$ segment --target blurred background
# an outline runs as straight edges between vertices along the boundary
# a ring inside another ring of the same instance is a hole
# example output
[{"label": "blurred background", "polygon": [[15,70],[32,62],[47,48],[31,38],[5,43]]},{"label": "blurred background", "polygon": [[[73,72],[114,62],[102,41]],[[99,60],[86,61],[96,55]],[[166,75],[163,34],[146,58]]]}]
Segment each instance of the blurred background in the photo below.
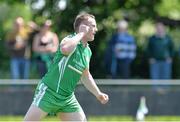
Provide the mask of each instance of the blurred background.
[{"label": "blurred background", "polygon": [[[0,22],[1,26],[0,31],[0,37],[1,41],[0,54],[1,59],[0,64],[0,72],[4,72],[0,75],[1,78],[10,78],[9,54],[4,45],[6,38],[5,38],[7,34],[12,27],[15,19],[20,16],[24,18],[25,23],[28,23],[30,21],[34,21],[39,26],[43,24],[46,19],[51,19],[53,23],[52,28],[53,31],[56,32],[60,40],[68,34],[73,32],[73,23],[75,16],[79,13],[83,11],[91,13],[96,16],[97,23],[99,31],[96,35],[95,41],[90,45],[93,53],[93,57],[91,61],[91,71],[95,78],[106,78],[107,74],[104,69],[104,62],[105,52],[107,48],[112,35],[116,30],[116,23],[122,19],[126,19],[129,23],[129,31],[134,37],[136,41],[137,47],[137,55],[132,65],[132,78],[149,78],[148,71],[148,64],[145,58],[145,49],[148,41],[147,38],[152,35],[155,31],[154,24],[156,20],[160,20],[167,25],[167,30],[173,39],[175,47],[175,51],[173,63],[173,78],[176,79],[180,77],[179,50],[180,45],[179,36],[179,29],[180,9],[179,0],[173,0],[173,2],[170,0],[151,0],[153,1],[145,0],[107,0],[43,0],[7,0],[0,0]],[[36,77],[33,71],[30,78]]]},{"label": "blurred background", "polygon": [[[91,59],[90,70],[95,79],[100,79],[100,88],[110,94],[110,103],[106,106],[102,106],[80,85],[77,89],[77,94],[78,98],[88,116],[104,115],[113,116],[129,116],[137,119],[138,111],[139,105],[145,106],[144,115],[157,115],[175,116],[180,114],[180,108],[178,107],[180,87],[180,58],[180,0],[1,0],[0,3],[0,67],[0,115],[23,115],[31,103],[35,86],[38,81],[46,72],[54,54],[54,50],[50,52],[46,51],[43,54],[38,50],[39,42],[43,45],[48,45],[49,43],[56,44],[60,42],[66,35],[74,33],[73,28],[73,23],[76,15],[82,12],[87,12],[95,15],[98,29],[95,39],[90,45],[93,54]],[[52,40],[51,34],[57,36],[58,39],[48,43],[48,40]],[[82,99],[88,94],[91,98]],[[20,108],[18,107],[23,104],[24,107]],[[52,49],[57,51],[57,47]],[[7,104],[5,108],[3,104]],[[126,121],[126,118],[121,117]],[[91,105],[88,103],[94,103]],[[101,108],[97,110],[93,109]],[[149,112],[146,111],[148,108]]]}]

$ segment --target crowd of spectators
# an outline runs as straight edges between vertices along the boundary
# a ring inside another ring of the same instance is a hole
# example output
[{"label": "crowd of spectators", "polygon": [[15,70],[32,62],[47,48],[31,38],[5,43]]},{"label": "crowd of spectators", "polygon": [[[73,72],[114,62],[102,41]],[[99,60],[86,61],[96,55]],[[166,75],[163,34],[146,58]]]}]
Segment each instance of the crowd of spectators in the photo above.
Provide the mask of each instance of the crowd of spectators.
[{"label": "crowd of spectators", "polygon": [[[136,41],[133,35],[129,34],[128,29],[128,22],[125,20],[120,20],[117,24],[117,29],[116,33],[112,35],[112,37],[109,42],[105,54],[105,67],[108,74],[110,74],[110,78],[127,79],[132,78],[131,75],[131,65],[134,60],[136,57],[136,50],[137,44],[136,46]],[[161,22],[157,21],[155,24],[155,33],[147,39],[147,46],[145,50],[145,53],[148,61],[149,67],[149,73],[150,79],[171,79],[172,77],[172,66],[174,51],[174,45],[172,39],[168,33],[166,32],[166,28],[164,24]]]},{"label": "crowd of spectators", "polygon": [[[21,17],[17,17],[14,21],[12,28],[7,34],[5,44],[10,57],[10,64],[11,78],[14,79],[29,79],[30,75],[30,69],[32,65],[36,65],[37,70],[40,78],[46,73],[54,54],[56,51],[58,47],[59,42],[58,37],[55,33],[51,31],[51,28],[52,24],[51,20],[46,20],[42,26],[37,25],[36,23],[32,21],[25,23],[24,19]],[[31,63],[34,62],[34,64]]]},{"label": "crowd of spectators", "polygon": [[[26,23],[22,17],[17,17],[14,21],[11,31],[7,32],[5,44],[10,57],[10,70],[12,79],[30,79],[30,70],[33,64],[36,68],[40,79],[48,70],[49,65],[50,65],[55,53],[58,49],[59,41],[57,34],[51,31],[52,21],[47,19],[42,26],[37,25],[35,22],[31,21]],[[136,47],[137,49],[136,41],[133,35],[129,33],[128,28],[129,21],[124,20],[119,20],[117,23],[117,30],[112,36],[108,43],[105,53],[105,68],[110,77],[114,79],[131,79],[131,66],[133,62],[136,57],[136,52],[137,54]],[[149,70],[149,75],[151,79],[172,79],[172,63],[174,52],[174,45],[171,37],[166,31],[165,25],[161,22],[155,22],[155,33],[149,37],[146,49],[145,51],[148,58]]]}]

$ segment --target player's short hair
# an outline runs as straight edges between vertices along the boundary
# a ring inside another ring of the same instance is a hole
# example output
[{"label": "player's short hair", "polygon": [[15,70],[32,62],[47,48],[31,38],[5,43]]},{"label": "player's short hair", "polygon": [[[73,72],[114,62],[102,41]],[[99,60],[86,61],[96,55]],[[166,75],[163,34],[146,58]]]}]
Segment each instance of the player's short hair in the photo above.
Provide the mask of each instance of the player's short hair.
[{"label": "player's short hair", "polygon": [[95,20],[95,16],[91,14],[85,13],[80,13],[82,14],[78,14],[75,19],[74,24],[74,29],[77,33],[79,27],[82,22],[88,20],[89,16],[90,18],[94,18]]}]

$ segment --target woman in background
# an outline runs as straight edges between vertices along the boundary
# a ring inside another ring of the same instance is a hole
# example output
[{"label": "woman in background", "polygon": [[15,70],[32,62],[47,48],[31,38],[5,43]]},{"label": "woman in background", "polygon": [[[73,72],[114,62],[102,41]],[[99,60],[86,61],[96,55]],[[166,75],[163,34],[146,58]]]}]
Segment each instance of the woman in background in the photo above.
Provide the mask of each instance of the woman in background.
[{"label": "woman in background", "polygon": [[26,28],[25,29],[24,20],[22,17],[17,17],[15,21],[11,32],[7,34],[6,42],[6,46],[10,54],[10,61],[11,77],[14,79],[27,79],[29,78],[30,60],[30,49],[28,45],[27,38],[28,40],[28,32]]},{"label": "woman in background", "polygon": [[35,37],[34,41],[33,42],[33,52],[35,53],[35,57],[36,61],[39,74],[41,78],[42,78],[47,71],[48,68],[53,58],[55,52],[57,51],[59,42],[58,38],[56,34],[50,30],[52,23],[50,20],[46,20],[43,26],[40,31]]}]

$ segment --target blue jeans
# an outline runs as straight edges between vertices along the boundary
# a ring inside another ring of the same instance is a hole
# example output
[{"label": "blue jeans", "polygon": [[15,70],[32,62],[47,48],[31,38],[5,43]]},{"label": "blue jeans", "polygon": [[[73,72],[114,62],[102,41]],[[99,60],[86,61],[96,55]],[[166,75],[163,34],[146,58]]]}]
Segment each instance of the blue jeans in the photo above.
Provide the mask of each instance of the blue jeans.
[{"label": "blue jeans", "polygon": [[11,58],[10,65],[11,71],[11,75],[12,79],[28,79],[29,77],[30,63],[31,62],[27,59],[21,58],[13,58],[15,57]]},{"label": "blue jeans", "polygon": [[48,69],[47,68],[46,62],[40,60],[36,60],[37,65],[37,69],[39,73],[41,79],[45,74],[46,74]]},{"label": "blue jeans", "polygon": [[131,64],[132,60],[130,59],[116,59],[116,61],[115,59],[113,63],[112,61],[111,70],[112,78],[116,79],[117,77],[118,79],[118,76],[123,79],[127,79],[130,78],[130,74],[131,72],[130,67],[131,69]]},{"label": "blue jeans", "polygon": [[150,64],[150,78],[153,79],[171,79],[172,67],[172,63],[171,62],[163,61],[157,61],[155,62]]}]

